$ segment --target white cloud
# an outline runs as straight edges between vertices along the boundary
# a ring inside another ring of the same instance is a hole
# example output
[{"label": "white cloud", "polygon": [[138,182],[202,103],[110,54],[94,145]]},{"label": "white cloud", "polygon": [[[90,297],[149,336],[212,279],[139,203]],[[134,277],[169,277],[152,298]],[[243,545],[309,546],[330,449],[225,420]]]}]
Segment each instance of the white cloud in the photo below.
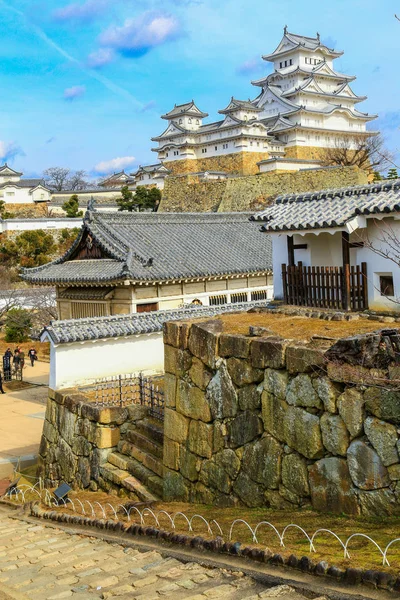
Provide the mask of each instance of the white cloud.
[{"label": "white cloud", "polygon": [[87,62],[88,67],[96,69],[96,68],[100,68],[110,63],[114,60],[115,56],[114,51],[110,48],[101,48],[95,52],[91,53],[88,57]]},{"label": "white cloud", "polygon": [[24,152],[19,145],[14,142],[7,142],[0,139],[0,161],[2,162],[13,161],[14,158],[18,156],[25,156]]},{"label": "white cloud", "polygon": [[64,90],[64,99],[68,101],[72,101],[83,96],[85,94],[86,90],[85,86],[74,86]]},{"label": "white cloud", "polygon": [[53,18],[58,21],[75,21],[88,22],[96,18],[99,14],[105,10],[108,4],[108,0],[87,0],[82,4],[76,3],[72,3],[58,9],[53,12]]},{"label": "white cloud", "polygon": [[107,174],[121,171],[130,166],[136,161],[135,157],[131,156],[124,157],[118,157],[107,161],[103,161],[97,164],[94,168],[95,172],[101,174]]},{"label": "white cloud", "polygon": [[146,53],[152,48],[160,45],[166,42],[177,38],[180,34],[180,26],[176,18],[172,15],[155,11],[147,11],[138,17],[126,20],[122,27],[112,26],[103,33],[100,37],[100,44],[106,47],[114,48],[121,53],[131,55],[138,55]]}]

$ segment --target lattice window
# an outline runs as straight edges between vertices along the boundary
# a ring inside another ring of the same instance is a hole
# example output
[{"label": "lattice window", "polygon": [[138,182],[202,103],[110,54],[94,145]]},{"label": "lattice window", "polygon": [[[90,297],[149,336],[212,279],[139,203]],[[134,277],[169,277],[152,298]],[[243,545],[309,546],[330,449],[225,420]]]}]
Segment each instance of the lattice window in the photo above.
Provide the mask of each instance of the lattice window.
[{"label": "lattice window", "polygon": [[209,302],[210,306],[222,305],[227,303],[227,296],[225,295],[219,295],[217,296],[210,296],[209,298]]},{"label": "lattice window", "polygon": [[107,316],[107,304],[104,302],[71,302],[71,315],[73,319],[80,318],[90,318],[94,317]]},{"label": "lattice window", "polygon": [[239,292],[241,293],[237,293],[231,294],[231,303],[238,303],[247,302],[247,293],[245,292]]},{"label": "lattice window", "polygon": [[268,295],[266,290],[261,290],[257,291],[251,292],[251,300],[254,301],[264,300],[268,299]]}]

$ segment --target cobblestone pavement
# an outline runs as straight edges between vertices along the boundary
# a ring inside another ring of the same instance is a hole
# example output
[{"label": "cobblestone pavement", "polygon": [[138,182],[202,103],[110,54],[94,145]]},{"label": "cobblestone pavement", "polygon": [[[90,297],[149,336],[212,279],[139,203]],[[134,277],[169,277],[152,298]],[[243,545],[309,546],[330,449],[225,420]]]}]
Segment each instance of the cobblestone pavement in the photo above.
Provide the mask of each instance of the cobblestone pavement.
[{"label": "cobblestone pavement", "polygon": [[121,600],[153,600],[167,598],[193,600],[252,600],[277,597],[281,600],[305,600],[288,586],[280,586],[268,589],[243,574],[215,568],[207,568],[195,563],[184,563],[173,558],[164,558],[156,551],[140,552],[135,549],[78,534],[71,534],[59,529],[35,524],[0,514],[0,590],[3,583],[10,589],[25,595],[27,599],[44,600],[60,600],[67,598],[78,600],[117,598]]}]

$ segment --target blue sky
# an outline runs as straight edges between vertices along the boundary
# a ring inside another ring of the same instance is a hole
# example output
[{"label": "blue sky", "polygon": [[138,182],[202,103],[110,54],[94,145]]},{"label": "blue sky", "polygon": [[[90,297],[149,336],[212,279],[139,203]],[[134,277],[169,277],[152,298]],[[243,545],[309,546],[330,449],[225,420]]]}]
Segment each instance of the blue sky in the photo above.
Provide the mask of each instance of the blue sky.
[{"label": "blue sky", "polygon": [[194,98],[201,109],[209,113],[212,120],[218,118],[217,110],[225,107],[232,95],[244,99],[256,97],[258,90],[249,83],[268,72],[270,66],[259,57],[273,50],[281,39],[283,26],[287,24],[290,31],[312,36],[319,31],[323,40],[346,53],[336,61],[338,70],[358,76],[352,87],[359,95],[368,95],[368,100],[359,108],[381,116],[372,128],[381,128],[391,149],[400,154],[400,83],[398,59],[400,48],[400,22],[393,17],[400,8],[398,0],[382,0],[378,7],[375,0],[252,0],[0,0],[0,73],[2,93],[0,99],[0,160],[5,160],[28,175],[39,175],[45,168],[57,165],[86,170],[93,176],[156,161],[150,138],[160,133],[166,125],[159,117],[174,105]]}]

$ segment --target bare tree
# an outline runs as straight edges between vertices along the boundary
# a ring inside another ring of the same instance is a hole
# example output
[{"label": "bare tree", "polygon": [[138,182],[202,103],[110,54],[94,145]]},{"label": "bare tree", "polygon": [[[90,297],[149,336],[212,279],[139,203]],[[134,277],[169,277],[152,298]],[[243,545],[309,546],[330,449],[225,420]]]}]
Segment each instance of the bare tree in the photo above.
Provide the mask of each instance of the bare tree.
[{"label": "bare tree", "polygon": [[53,167],[46,169],[43,173],[46,179],[49,186],[56,191],[61,191],[68,188],[68,183],[71,172],[70,169],[61,167]]},{"label": "bare tree", "polygon": [[393,155],[386,149],[384,139],[381,134],[368,134],[355,136],[350,139],[346,138],[337,139],[333,147],[324,149],[321,161],[324,166],[356,166],[370,172],[374,171],[385,170],[391,165],[396,166],[393,160]]},{"label": "bare tree", "polygon": [[72,173],[68,180],[68,189],[74,191],[78,191],[86,189],[88,187],[88,183],[86,179],[87,175],[84,170],[79,170],[73,173]]}]

